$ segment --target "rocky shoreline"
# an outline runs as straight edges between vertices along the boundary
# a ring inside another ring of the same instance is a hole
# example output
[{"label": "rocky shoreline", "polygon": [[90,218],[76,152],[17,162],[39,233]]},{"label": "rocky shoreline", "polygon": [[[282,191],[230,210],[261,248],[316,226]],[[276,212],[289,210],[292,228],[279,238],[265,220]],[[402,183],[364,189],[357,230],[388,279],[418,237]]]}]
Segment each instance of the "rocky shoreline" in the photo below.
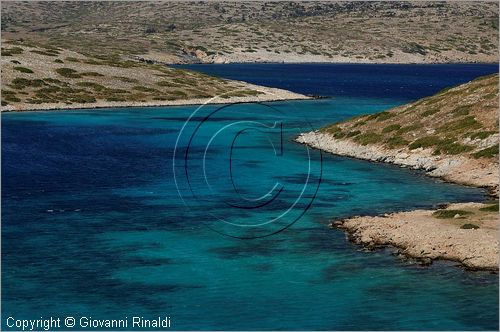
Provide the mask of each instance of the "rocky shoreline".
[{"label": "rocky shoreline", "polygon": [[[498,183],[499,173],[498,164],[469,158],[463,156],[433,155],[432,150],[419,148],[409,152],[405,149],[389,149],[380,145],[363,145],[348,139],[336,139],[331,135],[315,131],[315,132],[303,133],[296,138],[295,141],[323,151],[338,155],[376,162],[383,162],[425,171],[427,175],[441,178],[446,181],[471,186],[489,188],[491,196],[498,197]],[[491,136],[488,140],[497,141],[500,137],[496,134]]]},{"label": "rocky shoreline", "polygon": [[253,89],[262,93],[257,95],[241,97],[232,96],[228,98],[217,96],[210,98],[186,99],[139,102],[123,101],[124,102],[99,101],[91,103],[74,103],[70,104],[60,103],[46,103],[40,104],[18,103],[11,105],[1,107],[1,112],[34,111],[66,110],[75,109],[119,108],[128,107],[150,107],[173,106],[185,106],[194,105],[217,104],[249,103],[294,100],[304,100],[313,99],[313,97],[308,96],[277,88],[273,88],[244,83],[246,88]]},{"label": "rocky shoreline", "polygon": [[435,260],[448,260],[458,262],[466,268],[473,270],[498,270],[499,257],[498,226],[497,212],[483,212],[489,205],[478,203],[459,203],[450,205],[444,210],[437,211],[450,211],[453,216],[448,219],[435,218],[436,210],[417,210],[406,212],[387,214],[383,216],[360,216],[333,222],[332,226],[346,231],[351,241],[369,248],[375,248],[381,246],[392,246],[398,248],[398,253],[407,257],[416,259],[423,265],[431,264]]},{"label": "rocky shoreline", "polygon": [[[485,215],[482,211],[487,205],[479,203],[463,203],[446,206],[448,210],[467,211],[462,215],[454,215],[448,220],[432,217],[437,210],[419,210],[388,214],[381,216],[358,216],[333,222],[332,226],[345,230],[352,242],[371,248],[382,246],[393,246],[400,249],[402,255],[416,259],[428,265],[434,260],[442,259],[458,262],[470,270],[498,270],[498,210]],[[316,131],[299,135],[294,141],[324,151],[338,155],[376,162],[384,162],[425,171],[428,175],[441,178],[447,181],[472,186],[489,188],[491,196],[498,198],[498,164],[471,159],[463,156],[434,156],[430,150],[418,149],[409,153],[403,149],[389,149],[379,145],[362,145],[348,139],[337,139],[330,135]],[[466,224],[475,226],[469,229],[461,228]],[[498,141],[498,133],[490,138]]]}]

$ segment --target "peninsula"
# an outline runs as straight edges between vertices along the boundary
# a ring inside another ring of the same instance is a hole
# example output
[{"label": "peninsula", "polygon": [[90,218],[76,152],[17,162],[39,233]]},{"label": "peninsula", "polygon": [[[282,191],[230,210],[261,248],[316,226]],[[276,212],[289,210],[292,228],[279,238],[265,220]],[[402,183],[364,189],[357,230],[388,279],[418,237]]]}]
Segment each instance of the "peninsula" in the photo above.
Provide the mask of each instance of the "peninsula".
[{"label": "peninsula", "polygon": [[253,102],[298,99],[306,99],[310,97],[280,89],[260,86],[244,82],[218,78],[188,70],[172,68],[159,64],[146,63],[123,59],[118,56],[95,57],[56,47],[35,43],[9,41],[3,44],[1,61],[2,73],[2,90],[1,111],[12,111],[97,108],[110,107],[130,107],[186,105],[213,103]]}]

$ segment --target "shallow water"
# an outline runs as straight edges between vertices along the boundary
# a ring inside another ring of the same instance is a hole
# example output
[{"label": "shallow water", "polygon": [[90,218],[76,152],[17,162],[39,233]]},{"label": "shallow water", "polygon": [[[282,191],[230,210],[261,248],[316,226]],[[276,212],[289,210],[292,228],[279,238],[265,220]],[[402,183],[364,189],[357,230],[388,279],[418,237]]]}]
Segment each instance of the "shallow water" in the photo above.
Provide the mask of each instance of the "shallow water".
[{"label": "shallow water", "polygon": [[[332,99],[271,103],[264,105],[207,106],[194,113],[196,107],[182,107],[4,114],[2,118],[2,327],[7,316],[25,319],[52,316],[108,318],[171,316],[173,329],[247,330],[252,329],[339,329],[457,330],[498,329],[498,276],[465,271],[451,263],[437,263],[427,269],[395,258],[388,250],[365,252],[347,241],[343,232],[327,227],[331,218],[432,206],[444,202],[483,200],[483,190],[444,183],[418,172],[391,166],[326,155],[291,142],[296,132],[355,115],[379,111],[401,103],[401,98],[339,97]],[[274,127],[275,122],[283,126],[283,134]],[[216,131],[233,123],[217,136]],[[233,155],[227,153],[234,142]],[[237,140],[230,139],[241,131]]]}]

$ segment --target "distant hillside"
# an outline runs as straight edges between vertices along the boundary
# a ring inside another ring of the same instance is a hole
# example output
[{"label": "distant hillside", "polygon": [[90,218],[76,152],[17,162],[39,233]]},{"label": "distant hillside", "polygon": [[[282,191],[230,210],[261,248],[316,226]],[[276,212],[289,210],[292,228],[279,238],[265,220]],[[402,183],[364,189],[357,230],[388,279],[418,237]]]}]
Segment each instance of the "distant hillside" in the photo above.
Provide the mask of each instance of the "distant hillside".
[{"label": "distant hillside", "polygon": [[479,186],[498,187],[498,155],[499,151],[498,118],[499,101],[498,88],[499,81],[498,74],[476,79],[468,83],[452,88],[410,104],[379,113],[358,117],[323,128],[319,132],[303,134],[298,141],[333,153],[371,160],[388,162],[427,170],[433,175],[443,177],[447,180]]},{"label": "distant hillside", "polygon": [[95,56],[102,56],[114,53],[170,63],[193,62],[260,62],[264,61],[309,62],[392,62],[400,63],[423,62],[498,62],[498,2],[473,1],[468,3],[460,1],[438,2],[433,1],[339,2],[330,1],[320,2],[272,2],[250,1],[246,2],[184,1],[179,2],[83,1],[54,1],[24,2],[3,1],[1,5],[1,29],[3,38],[17,40],[21,39],[41,42]]}]

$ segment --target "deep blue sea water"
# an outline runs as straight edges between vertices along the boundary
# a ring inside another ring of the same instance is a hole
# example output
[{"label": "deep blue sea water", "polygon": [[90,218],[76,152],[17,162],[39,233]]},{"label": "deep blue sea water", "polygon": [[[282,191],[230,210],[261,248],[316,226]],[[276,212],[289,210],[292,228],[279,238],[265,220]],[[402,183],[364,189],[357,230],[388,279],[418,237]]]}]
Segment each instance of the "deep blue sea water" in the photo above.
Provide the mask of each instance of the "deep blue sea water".
[{"label": "deep blue sea water", "polygon": [[279,64],[273,63],[267,64],[236,63],[232,64],[209,64],[179,65],[175,67],[190,69],[230,79],[240,80],[261,85],[281,88],[304,94],[339,97],[355,97],[397,100],[401,102],[406,102],[434,94],[444,88],[460,84],[480,76],[498,72],[498,64],[431,64],[425,65],[405,64],[401,65],[389,64],[380,64],[376,65],[368,64]]},{"label": "deep blue sea water", "polygon": [[[452,80],[454,84],[496,70],[495,66],[454,65],[446,67],[446,76],[437,68],[433,77],[428,66],[391,66],[391,72],[377,76],[384,66],[360,66],[344,83],[343,93],[335,89],[339,81],[325,77],[315,94],[334,95],[333,99],[224,106],[197,106],[2,114],[2,327],[6,329],[6,318],[27,319],[55,316],[91,317],[101,319],[171,316],[172,329],[249,330],[255,329],[328,330],[493,330],[498,329],[498,275],[466,271],[452,263],[436,263],[429,267],[421,267],[391,255],[391,249],[367,252],[346,240],[344,232],[327,227],[332,218],[433,206],[439,203],[483,200],[485,191],[442,182],[407,169],[321,154],[291,141],[298,132],[360,114],[376,112],[428,94],[445,86]],[[280,80],[302,91],[306,74],[334,70],[326,65],[292,65],[298,67]],[[377,97],[375,92],[408,82],[397,94]],[[355,87],[361,85],[374,87],[363,96]],[[267,79],[282,74],[269,70]],[[258,64],[256,72],[267,66]],[[240,72],[247,76],[248,68]]]}]

